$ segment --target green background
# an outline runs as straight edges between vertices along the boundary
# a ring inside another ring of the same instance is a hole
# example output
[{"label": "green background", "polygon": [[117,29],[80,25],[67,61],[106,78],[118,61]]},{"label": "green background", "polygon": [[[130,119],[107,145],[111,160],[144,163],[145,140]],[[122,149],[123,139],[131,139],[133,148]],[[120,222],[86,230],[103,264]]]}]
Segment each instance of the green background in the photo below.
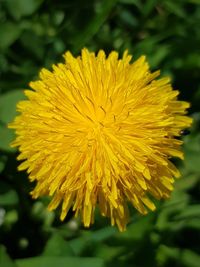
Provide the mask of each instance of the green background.
[{"label": "green background", "polygon": [[[199,107],[200,97],[200,0],[165,0],[161,1],[123,0],[86,1],[76,0],[71,1],[63,0],[0,0],[0,244],[0,267],[49,267],[53,266],[94,267],[112,266],[119,267],[200,267],[200,135],[199,131],[200,113]],[[50,68],[51,64],[62,61],[62,54],[67,50],[72,51],[77,56],[84,45],[91,50],[97,51],[102,48],[108,53],[113,49],[119,51],[120,56],[126,48],[137,59],[141,54],[146,54],[152,70],[161,69],[161,76],[170,75],[174,88],[181,90],[180,98],[191,102],[190,114],[194,119],[190,135],[184,137],[185,162],[176,161],[182,173],[182,178],[176,182],[175,189],[170,200],[157,203],[158,210],[143,218],[132,209],[132,218],[126,232],[120,234],[115,227],[110,227],[109,219],[102,219],[97,212],[95,225],[88,230],[83,228],[78,219],[74,221],[72,212],[62,224],[59,220],[58,214],[45,210],[49,199],[32,200],[29,193],[33,185],[29,183],[26,174],[22,172],[17,172],[16,151],[10,148],[8,144],[14,137],[13,132],[5,126],[14,118],[16,102],[23,98],[22,89],[28,88],[29,81],[36,79],[39,71],[43,66]]]}]

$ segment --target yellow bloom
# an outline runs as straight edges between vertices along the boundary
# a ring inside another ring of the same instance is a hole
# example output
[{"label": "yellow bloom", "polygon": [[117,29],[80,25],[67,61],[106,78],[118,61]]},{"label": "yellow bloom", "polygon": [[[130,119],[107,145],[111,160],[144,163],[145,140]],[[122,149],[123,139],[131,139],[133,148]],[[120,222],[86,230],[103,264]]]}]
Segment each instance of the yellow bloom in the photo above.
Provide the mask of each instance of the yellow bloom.
[{"label": "yellow bloom", "polygon": [[183,154],[180,149],[181,141],[177,139],[181,130],[191,125],[191,118],[185,116],[189,103],[177,100],[178,91],[173,90],[167,77],[155,80],[159,75],[159,71],[151,73],[144,56],[130,64],[131,57],[126,51],[120,60],[117,52],[111,52],[107,58],[102,50],[96,55],[84,48],[80,57],[74,58],[69,51],[64,56],[65,60],[64,64],[53,65],[53,72],[43,69],[40,73],[40,80],[30,83],[31,90],[24,90],[28,100],[19,102],[17,108],[20,113],[9,127],[15,129],[17,136],[12,146],[19,146],[20,153],[17,160],[23,160],[18,170],[28,170],[30,181],[36,180],[37,184],[31,195],[35,198],[44,195],[53,196],[48,209],[53,210],[62,203],[61,221],[66,215],[71,206],[76,216],[80,214],[85,226],[89,227],[94,221],[94,212],[97,204],[102,215],[110,217],[112,225],[116,224],[122,232],[125,228],[129,217],[127,202],[131,202],[134,207],[142,214],[146,214],[148,209],[154,210],[156,205],[150,200],[152,196],[158,199],[168,198],[173,187],[174,177],[179,177],[179,172],[170,160],[171,156],[183,159]]}]

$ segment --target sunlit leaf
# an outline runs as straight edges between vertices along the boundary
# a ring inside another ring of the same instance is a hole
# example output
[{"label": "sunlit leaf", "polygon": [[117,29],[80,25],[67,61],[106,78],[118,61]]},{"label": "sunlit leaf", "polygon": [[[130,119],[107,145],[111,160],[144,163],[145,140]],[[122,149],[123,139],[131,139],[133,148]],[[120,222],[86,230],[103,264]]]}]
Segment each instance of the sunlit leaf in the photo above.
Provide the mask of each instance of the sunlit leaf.
[{"label": "sunlit leaf", "polygon": [[17,266],[22,267],[45,267],[43,266],[53,267],[57,266],[62,267],[70,266],[75,267],[104,267],[103,260],[96,258],[84,258],[60,257],[55,257],[51,256],[49,257],[37,257],[33,258],[21,259],[16,261],[17,265]]},{"label": "sunlit leaf", "polygon": [[64,240],[62,236],[56,233],[52,235],[52,236],[48,241],[45,247],[43,254],[45,256],[73,256],[73,254],[74,254],[72,249],[70,246],[70,242]]}]

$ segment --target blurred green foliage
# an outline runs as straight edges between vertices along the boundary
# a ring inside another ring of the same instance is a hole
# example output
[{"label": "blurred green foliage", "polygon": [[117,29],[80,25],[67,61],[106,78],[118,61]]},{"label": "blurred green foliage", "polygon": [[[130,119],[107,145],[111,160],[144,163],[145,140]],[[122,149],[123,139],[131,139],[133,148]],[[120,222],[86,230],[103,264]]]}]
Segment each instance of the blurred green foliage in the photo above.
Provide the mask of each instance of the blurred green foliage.
[{"label": "blurred green foliage", "polygon": [[[199,107],[200,95],[200,0],[165,0],[161,1],[153,0],[97,0],[93,1],[79,0],[70,1],[66,0],[0,0],[0,244],[0,267],[64,266],[83,267],[101,267],[106,266],[125,267],[200,267],[200,135],[199,131],[200,113]],[[30,198],[29,193],[33,185],[29,183],[25,173],[18,173],[16,169],[17,163],[15,159],[17,152],[8,146],[13,137],[13,132],[7,129],[6,124],[12,120],[16,113],[15,108],[16,102],[23,98],[22,90],[28,87],[29,81],[36,79],[39,71],[42,67],[50,68],[51,64],[61,61],[63,52],[70,49],[76,56],[84,46],[95,51],[103,48],[107,53],[114,49],[122,53],[126,48],[132,53],[135,59],[142,54],[146,55],[153,70],[162,69],[162,75],[171,75],[174,87],[180,90],[180,98],[190,101],[192,105],[190,110],[191,116],[195,119],[190,136],[184,137],[185,162],[179,164],[183,177],[177,181],[171,199],[163,203],[157,203],[158,210],[145,217],[141,217],[133,211],[133,218],[126,232],[120,233],[114,228],[109,226],[109,221],[100,217],[97,212],[95,225],[89,230],[83,228],[78,220],[74,220],[71,213],[64,223],[59,222],[58,215],[46,210],[47,198],[34,201]]]}]

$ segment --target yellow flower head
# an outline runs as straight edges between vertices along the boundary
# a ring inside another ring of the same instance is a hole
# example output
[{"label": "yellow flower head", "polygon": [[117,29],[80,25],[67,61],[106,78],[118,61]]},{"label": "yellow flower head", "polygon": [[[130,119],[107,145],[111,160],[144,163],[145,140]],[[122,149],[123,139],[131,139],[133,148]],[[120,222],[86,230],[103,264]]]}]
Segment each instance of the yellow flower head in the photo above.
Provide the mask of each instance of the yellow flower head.
[{"label": "yellow flower head", "polygon": [[17,136],[12,145],[18,146],[20,153],[17,160],[23,160],[18,170],[27,170],[31,181],[35,180],[37,184],[32,193],[34,198],[44,195],[53,196],[48,208],[53,211],[58,205],[62,204],[61,220],[63,220],[71,206],[76,215],[81,215],[84,226],[89,227],[94,221],[94,212],[97,204],[102,215],[110,217],[112,225],[116,224],[121,231],[125,229],[129,216],[127,204],[129,201],[141,214],[146,214],[148,209],[154,210],[155,206],[149,197],[153,196],[158,199],[169,197],[170,193],[173,188],[174,177],[179,177],[179,172],[170,161],[171,156],[183,159],[183,154],[180,150],[181,141],[176,138],[180,135],[181,130],[191,125],[191,119],[185,115],[189,103],[177,100],[178,91],[173,91],[168,78],[155,79],[159,76],[159,71],[151,73],[144,56],[130,64],[131,57],[126,51],[120,60],[117,52],[111,52],[107,58],[103,50],[99,51],[97,55],[90,53],[87,49],[83,49],[81,56],[74,58],[69,51],[64,56],[65,60],[64,64],[53,65],[53,72],[43,69],[40,73],[40,80],[30,83],[31,90],[24,90],[28,100],[19,102],[17,108],[21,114],[9,126],[15,129]]}]

